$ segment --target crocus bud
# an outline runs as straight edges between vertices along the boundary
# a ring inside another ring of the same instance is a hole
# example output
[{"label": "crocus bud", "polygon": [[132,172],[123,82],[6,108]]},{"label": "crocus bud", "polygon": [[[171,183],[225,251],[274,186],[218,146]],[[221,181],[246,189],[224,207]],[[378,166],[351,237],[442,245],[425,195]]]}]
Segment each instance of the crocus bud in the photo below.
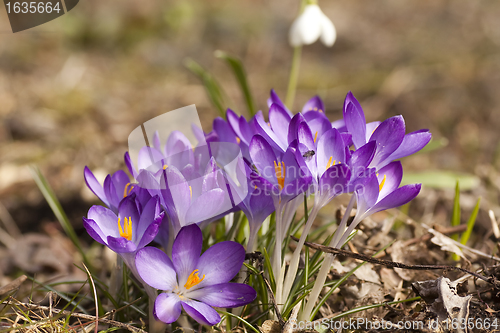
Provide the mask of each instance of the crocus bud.
[{"label": "crocus bud", "polygon": [[304,45],[312,44],[320,38],[323,44],[329,47],[333,45],[336,39],[336,31],[334,26],[330,19],[323,13],[317,4],[309,4],[305,6],[304,10],[292,24],[289,35],[289,42],[294,47]]}]

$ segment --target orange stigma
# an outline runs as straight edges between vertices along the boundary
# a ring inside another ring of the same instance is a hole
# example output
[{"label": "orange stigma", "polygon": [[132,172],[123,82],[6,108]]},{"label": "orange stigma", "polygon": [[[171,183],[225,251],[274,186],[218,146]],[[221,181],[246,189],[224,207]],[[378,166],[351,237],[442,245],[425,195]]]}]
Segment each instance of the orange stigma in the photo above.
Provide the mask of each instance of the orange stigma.
[{"label": "orange stigma", "polygon": [[185,285],[183,286],[187,289],[189,289],[194,286],[200,283],[205,277],[205,275],[200,279],[198,276],[199,269],[195,269],[189,276]]},{"label": "orange stigma", "polygon": [[314,138],[314,142],[315,144],[317,139],[318,133],[318,132],[316,132]]},{"label": "orange stigma", "polygon": [[379,185],[379,192],[381,191],[385,183],[386,179],[386,175],[385,174],[382,180]]},{"label": "orange stigma", "polygon": [[134,186],[134,184],[128,183],[127,183],[124,189],[123,198],[124,196],[124,198],[128,196],[132,190]]},{"label": "orange stigma", "polygon": [[279,185],[281,190],[284,188],[284,182],[286,174],[285,168],[285,164],[283,161],[280,163],[276,163],[278,162],[274,161],[275,172],[277,179]]},{"label": "orange stigma", "polygon": [[123,229],[122,227],[120,218],[118,218],[118,224],[120,236],[130,241],[132,240],[132,221],[130,216],[127,220],[127,217],[125,217],[124,220]]}]

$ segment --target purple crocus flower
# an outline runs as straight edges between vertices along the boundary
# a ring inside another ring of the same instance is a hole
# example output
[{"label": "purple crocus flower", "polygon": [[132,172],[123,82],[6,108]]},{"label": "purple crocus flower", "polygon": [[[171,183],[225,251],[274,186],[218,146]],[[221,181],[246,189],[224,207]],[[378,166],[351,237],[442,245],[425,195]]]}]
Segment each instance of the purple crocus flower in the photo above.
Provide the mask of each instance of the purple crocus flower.
[{"label": "purple crocus flower", "polygon": [[249,148],[253,163],[259,174],[265,182],[272,196],[276,206],[281,203],[286,203],[298,195],[306,191],[311,181],[311,176],[306,165],[304,164],[299,151],[293,147],[288,147],[285,153],[276,153],[266,139],[259,135],[255,135],[252,139]]},{"label": "purple crocus flower", "polygon": [[365,116],[360,104],[350,91],[346,97],[344,104],[343,113],[346,127],[348,131],[352,136],[352,140],[356,150],[370,141],[376,141],[376,151],[370,166],[374,167],[378,170],[388,164],[392,161],[412,154],[423,148],[431,140],[431,133],[427,130],[419,130],[405,135],[405,124],[402,116],[396,116],[388,119],[381,123],[375,122],[366,124]]},{"label": "purple crocus flower", "polygon": [[84,169],[84,178],[88,187],[106,206],[116,213],[118,212],[118,205],[123,198],[130,194],[134,187],[134,184],[131,184],[128,176],[124,171],[120,170],[111,175],[107,175],[104,181],[103,185],[100,184],[90,169],[86,166]]},{"label": "purple crocus flower", "polygon": [[85,228],[91,237],[98,242],[107,246],[112,250],[120,254],[129,253],[134,253],[148,244],[154,239],[165,214],[161,211],[158,197],[152,197],[142,209],[134,194],[121,200],[118,209],[118,214],[104,207],[95,205],[91,207],[88,213],[87,218],[83,217],[83,223]]},{"label": "purple crocus flower", "polygon": [[227,241],[215,244],[200,256],[202,248],[202,233],[198,225],[191,225],[181,229],[173,244],[171,259],[161,250],[151,247],[144,248],[136,254],[136,267],[140,276],[148,285],[163,291],[156,299],[154,309],[155,317],[164,323],[172,323],[179,319],[182,307],[187,314],[201,324],[212,326],[220,322],[220,316],[213,307],[233,308],[248,304],[256,298],[256,293],[254,289],[246,284],[228,282],[234,278],[241,268],[245,257],[245,251],[242,245],[235,242]]},{"label": "purple crocus flower", "polygon": [[[357,203],[356,214],[353,221],[338,242],[337,247],[344,243],[348,236],[361,221],[367,217],[377,212],[397,207],[405,204],[414,199],[419,193],[421,188],[421,184],[411,184],[399,187],[403,174],[403,169],[400,161],[395,161],[381,168],[377,173],[373,173],[364,184],[365,185],[361,187],[355,192]],[[339,226],[341,231],[345,226]]]},{"label": "purple crocus flower", "polygon": [[[266,181],[261,177],[242,160],[239,160],[236,170],[237,177],[240,184],[247,183],[248,187],[248,192],[241,201],[239,206],[244,213],[248,220],[250,229],[250,233],[247,245],[247,252],[252,252],[256,238],[257,233],[263,222],[275,209],[275,207],[271,195],[266,190]],[[237,195],[241,195],[239,192]]]}]

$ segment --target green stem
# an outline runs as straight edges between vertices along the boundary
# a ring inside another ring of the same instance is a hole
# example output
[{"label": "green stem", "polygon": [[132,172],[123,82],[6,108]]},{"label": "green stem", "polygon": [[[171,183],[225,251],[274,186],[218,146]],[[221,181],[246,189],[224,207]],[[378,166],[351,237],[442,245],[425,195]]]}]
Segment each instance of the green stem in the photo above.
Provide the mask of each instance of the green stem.
[{"label": "green stem", "polygon": [[293,104],[295,97],[296,90],[299,73],[300,62],[302,46],[298,46],[294,48],[294,49],[290,74],[285,104],[290,110],[293,108]]},{"label": "green stem", "polygon": [[[331,254],[326,254],[325,258],[318,274],[314,285],[312,290],[310,294],[304,310],[301,316],[301,320],[309,321],[314,307],[323,288],[328,274],[330,272],[331,266],[334,260],[335,256]],[[329,246],[340,248],[341,244],[338,243],[344,232],[346,224],[354,205],[355,201],[355,195],[353,194],[350,200],[340,224],[335,233],[335,237],[330,241]]]}]

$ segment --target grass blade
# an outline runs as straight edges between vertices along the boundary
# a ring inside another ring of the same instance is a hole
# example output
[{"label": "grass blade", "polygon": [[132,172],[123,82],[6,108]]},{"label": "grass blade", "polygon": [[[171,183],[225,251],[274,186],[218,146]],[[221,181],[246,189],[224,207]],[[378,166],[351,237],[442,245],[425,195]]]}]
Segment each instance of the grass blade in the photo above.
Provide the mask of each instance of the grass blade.
[{"label": "grass blade", "polygon": [[465,245],[469,239],[473,229],[478,213],[480,206],[481,197],[479,197],[467,223],[467,227],[466,231],[462,234],[460,242]]},{"label": "grass blade", "polygon": [[89,267],[92,267],[86,257],[75,231],[55,194],[49,184],[47,180],[41,172],[37,166],[33,165],[29,167],[32,176],[47,202],[67,235],[78,250],[88,268]]},{"label": "grass blade", "polygon": [[225,118],[225,109],[226,109],[224,101],[222,88],[212,75],[207,71],[199,64],[195,61],[191,59],[187,59],[184,64],[187,69],[188,69],[199,78],[202,82],[207,92],[209,98],[214,107],[217,109],[221,117]]},{"label": "grass blade", "polygon": [[224,60],[230,67],[237,80],[246,102],[249,113],[251,117],[256,114],[256,109],[253,97],[252,96],[247,79],[246,73],[243,65],[241,61],[237,58],[229,55],[223,51],[217,50],[215,52],[215,56],[220,59]]}]

